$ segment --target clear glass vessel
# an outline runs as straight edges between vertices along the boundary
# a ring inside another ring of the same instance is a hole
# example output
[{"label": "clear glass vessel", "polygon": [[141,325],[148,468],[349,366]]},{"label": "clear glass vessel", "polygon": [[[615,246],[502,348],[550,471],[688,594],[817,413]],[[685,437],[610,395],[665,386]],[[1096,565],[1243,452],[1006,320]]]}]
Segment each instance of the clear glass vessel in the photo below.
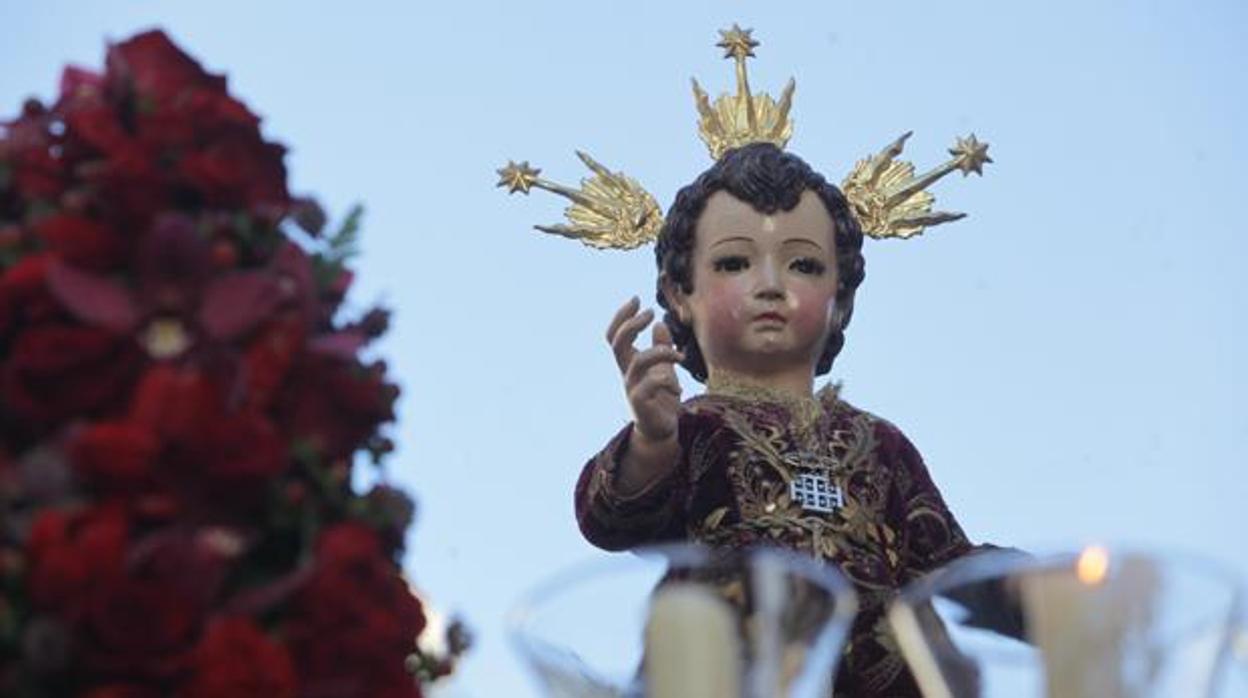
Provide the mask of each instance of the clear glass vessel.
[{"label": "clear glass vessel", "polygon": [[558,573],[524,596],[508,616],[508,629],[514,647],[533,672],[545,695],[554,698],[685,697],[703,693],[718,698],[826,698],[857,605],[852,587],[835,569],[783,551],[713,552],[695,545],[676,545],[601,559]]},{"label": "clear glass vessel", "polygon": [[1225,665],[1232,660],[1235,633],[1242,609],[1242,585],[1234,572],[1212,561],[1192,556],[1089,546],[1081,551],[1035,557],[1010,550],[971,556],[904,589],[889,610],[889,619],[907,661],[928,698],[1200,698],[1214,695]]},{"label": "clear glass vessel", "polygon": [[1222,688],[1222,692],[1218,694],[1220,698],[1248,698],[1248,613],[1242,618],[1237,632],[1232,642],[1233,669],[1230,673],[1229,679]]}]

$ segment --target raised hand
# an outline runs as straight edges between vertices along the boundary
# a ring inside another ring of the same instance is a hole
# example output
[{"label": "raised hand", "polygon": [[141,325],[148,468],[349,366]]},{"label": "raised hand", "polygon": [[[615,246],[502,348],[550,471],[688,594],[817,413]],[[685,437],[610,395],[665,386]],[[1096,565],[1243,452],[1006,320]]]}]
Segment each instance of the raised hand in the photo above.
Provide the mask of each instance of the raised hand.
[{"label": "raised hand", "polygon": [[641,331],[654,320],[654,312],[649,309],[640,312],[640,300],[634,296],[615,313],[607,330],[607,339],[611,346],[623,379],[626,395],[633,414],[636,434],[652,444],[670,441],[676,436],[681,390],[674,368],[684,357],[673,345],[670,332],[664,323],[656,323],[652,329],[651,346],[640,351],[633,345]]}]

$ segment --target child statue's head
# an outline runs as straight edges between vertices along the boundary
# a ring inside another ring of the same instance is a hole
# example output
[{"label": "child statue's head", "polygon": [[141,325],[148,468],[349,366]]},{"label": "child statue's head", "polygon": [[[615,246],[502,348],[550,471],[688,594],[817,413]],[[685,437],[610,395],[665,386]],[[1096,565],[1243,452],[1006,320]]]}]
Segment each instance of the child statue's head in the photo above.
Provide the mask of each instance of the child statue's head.
[{"label": "child statue's head", "polygon": [[844,342],[843,332],[851,317],[855,290],[864,278],[861,229],[841,192],[797,156],[766,143],[755,143],[727,152],[715,164],[677,194],[657,240],[658,302],[666,311],[665,322],[686,358],[682,364],[698,381],[706,381],[709,364],[726,371],[740,372],[744,368],[733,363],[752,362],[749,368],[766,371],[768,362],[809,362],[816,376],[827,372]]}]

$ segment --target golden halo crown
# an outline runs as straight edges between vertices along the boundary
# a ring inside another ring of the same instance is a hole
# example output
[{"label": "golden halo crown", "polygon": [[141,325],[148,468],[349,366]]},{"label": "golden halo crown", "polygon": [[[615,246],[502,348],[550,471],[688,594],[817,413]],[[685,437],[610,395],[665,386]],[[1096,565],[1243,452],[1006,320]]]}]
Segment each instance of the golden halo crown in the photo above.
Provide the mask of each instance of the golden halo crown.
[{"label": "golden halo crown", "polygon": [[[957,171],[982,175],[983,165],[993,161],[987,154],[988,144],[978,141],[973,134],[955,141],[950,160],[917,176],[913,163],[897,159],[911,133],[907,132],[874,155],[858,161],[841,187],[865,234],[874,238],[910,238],[923,232],[925,228],[963,218],[966,214],[931,210],[936,198],[925,189],[948,174]],[[630,249],[656,240],[664,220],[655,198],[630,177],[621,172],[612,172],[588,155],[577,150],[577,155],[592,173],[577,190],[539,177],[541,171],[525,162],[510,161],[498,171],[498,187],[507,187],[510,193],[529,193],[532,188],[545,189],[573,202],[564,212],[569,224],[535,226],[538,230],[575,239],[594,248]],[[714,160],[720,159],[727,151],[750,143],[769,142],[783,149],[792,135],[793,123],[789,116],[795,84],[791,78],[777,102],[767,93],[750,91],[746,61],[760,44],[752,36],[752,29],[742,29],[735,23],[731,29],[721,30],[718,45],[735,62],[737,94],[722,94],[712,103],[695,78],[692,82],[700,135]]]},{"label": "golden halo crown", "polygon": [[750,91],[746,59],[754,56],[753,49],[760,44],[752,38],[752,29],[743,30],[735,23],[731,29],[720,31],[721,41],[716,45],[725,49],[725,58],[733,58],[735,62],[737,95],[722,94],[713,103],[694,77],[692,84],[695,102],[699,115],[699,135],[706,144],[712,158],[717,161],[730,149],[756,142],[769,142],[783,149],[792,135],[793,125],[789,115],[795,83],[791,78],[777,102],[765,93],[754,94]]}]

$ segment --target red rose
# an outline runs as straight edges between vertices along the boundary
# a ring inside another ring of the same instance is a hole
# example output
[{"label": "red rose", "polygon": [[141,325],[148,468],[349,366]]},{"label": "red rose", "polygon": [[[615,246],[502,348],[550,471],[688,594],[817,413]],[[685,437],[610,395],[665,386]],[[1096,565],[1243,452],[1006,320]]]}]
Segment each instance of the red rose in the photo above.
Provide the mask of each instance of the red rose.
[{"label": "red rose", "polygon": [[285,442],[281,434],[263,414],[252,412],[220,415],[210,423],[204,425],[196,439],[190,443],[196,453],[193,457],[200,465],[204,478],[221,485],[232,486],[271,477],[283,471],[287,464]]},{"label": "red rose", "polygon": [[114,507],[98,507],[81,513],[69,513],[52,509],[43,509],[32,524],[26,547],[30,568],[26,579],[27,591],[36,607],[57,613],[68,620],[76,619],[84,609],[88,590],[95,586],[119,578],[123,571],[125,548],[129,533],[129,525],[122,511]]},{"label": "red rose", "polygon": [[79,473],[88,480],[114,487],[136,486],[148,479],[161,445],[151,430],[137,424],[125,422],[105,422],[90,425],[77,432],[71,439],[68,450],[71,460]]},{"label": "red rose", "polygon": [[46,270],[50,255],[45,253],[26,256],[0,274],[0,342],[18,325],[31,326],[43,324],[62,314],[64,310],[49,291],[46,282]]},{"label": "red rose", "polygon": [[364,367],[354,360],[349,362],[323,355],[305,355],[293,370],[288,386],[275,405],[279,425],[295,438],[312,444],[326,460],[347,458],[378,430],[381,424],[393,419],[393,403],[397,395],[397,388],[385,382],[382,373]]},{"label": "red rose", "polygon": [[[264,141],[258,129],[259,119],[225,90],[225,78],[207,73],[197,62],[175,46],[162,32],[149,32],[112,47],[108,55],[110,92],[124,100],[136,98],[145,107],[136,111],[132,129],[149,154],[144,160],[170,163],[178,184],[194,189],[198,202],[209,207],[284,212],[291,205],[285,182],[284,147]],[[113,150],[110,160],[121,158],[120,151]]]},{"label": "red rose", "polygon": [[380,540],[375,530],[364,524],[356,522],[346,522],[325,528],[319,536],[316,548],[320,565],[324,569],[339,572],[347,570],[366,568],[371,569],[382,554]]},{"label": "red rose", "polygon": [[179,698],[294,698],[297,686],[293,664],[285,649],[273,641],[248,618],[231,617],[213,621],[191,656],[191,675],[178,694]]},{"label": "red rose", "polygon": [[[226,93],[210,89],[198,88],[185,95],[173,105],[179,121],[195,127],[200,135],[209,134],[217,135],[232,131],[240,133],[258,134],[260,119],[243,104]],[[169,111],[165,113],[174,116]]]},{"label": "red rose", "polygon": [[102,160],[126,164],[123,170],[129,170],[133,174],[151,172],[151,159],[136,140],[127,125],[122,122],[123,114],[116,106],[105,101],[103,95],[97,92],[88,91],[63,100],[62,109],[65,125],[65,148],[68,155],[77,160],[97,163]]},{"label": "red rose", "polygon": [[180,593],[176,587],[163,581],[126,577],[109,584],[97,584],[90,593],[84,628],[86,635],[82,648],[87,666],[106,675],[125,675],[153,679],[171,677],[179,671],[201,621],[203,609]]},{"label": "red rose", "polygon": [[208,206],[232,208],[243,207],[252,211],[285,210],[291,201],[285,185],[286,173],[283,161],[285,149],[279,145],[263,141],[258,134],[232,133],[217,139],[201,150],[186,154],[179,163],[179,172],[201,195]]},{"label": "red rose", "polygon": [[353,521],[326,528],[318,539],[316,565],[311,581],[300,594],[287,632],[307,693],[319,685],[343,686],[343,695],[377,695],[396,690],[394,695],[419,696],[419,691],[404,665],[404,659],[415,649],[415,639],[425,622],[421,606],[399,574],[396,565],[384,555],[379,538],[374,529]]},{"label": "red rose", "polygon": [[[74,68],[63,71],[60,97],[50,110],[30,99],[17,119],[0,125],[0,285],[0,497],[16,498],[30,513],[7,527],[18,540],[0,555],[0,567],[21,586],[15,633],[31,637],[40,622],[57,631],[61,646],[43,640],[43,656],[62,660],[51,673],[35,656],[0,662],[0,694],[18,690],[106,698],[269,696],[418,698],[421,690],[404,665],[425,617],[393,558],[410,517],[410,502],[381,487],[365,500],[349,488],[349,463],[359,449],[382,450],[378,425],[392,419],[397,389],[386,381],[384,364],[363,365],[357,354],[386,324],[382,313],[344,327],[335,314],[353,276],[335,256],[336,240],[310,253],[288,238],[282,220],[296,211],[286,186],[285,148],[262,138],[259,118],[226,90],[225,78],[210,73],[156,30],[110,46],[104,75]],[[335,493],[290,470],[292,445],[309,441],[328,468]],[[325,221],[305,200],[297,220],[316,238]],[[383,519],[375,528],[357,522],[333,523],[345,515]],[[308,523],[323,526],[317,541],[307,541]]]},{"label": "red rose", "polygon": [[63,259],[75,265],[93,269],[108,269],[120,262],[123,251],[122,241],[116,232],[97,222],[76,215],[56,214],[40,220],[35,227],[35,233],[45,241],[49,248]]},{"label": "red rose", "polygon": [[245,399],[248,409],[267,410],[288,374],[297,354],[304,346],[306,334],[306,324],[295,313],[286,313],[276,318],[261,330],[246,349],[244,359],[246,390]]},{"label": "red rose", "polygon": [[134,148],[113,155],[110,159],[93,163],[91,169],[82,173],[84,182],[91,188],[97,206],[105,210],[118,227],[131,231],[144,229],[169,203],[176,195],[171,183],[156,170],[150,157]]},{"label": "red rose", "polygon": [[137,139],[151,151],[168,155],[170,164],[188,151],[213,140],[223,133],[237,130],[259,137],[259,119],[247,109],[245,105],[226,94],[209,88],[190,87],[171,102],[152,103],[151,108],[143,111],[137,118]]},{"label": "red rose", "polygon": [[79,186],[73,190],[92,202],[91,209],[96,215],[107,219],[120,230],[139,230],[160,208],[167,207],[171,192],[160,174],[162,159],[159,153],[149,151],[133,134],[131,109],[109,102],[100,93],[89,91],[80,97],[63,99],[63,108],[65,127],[63,151],[66,159],[72,166]]},{"label": "red rose", "polygon": [[129,572],[134,578],[158,582],[193,609],[206,609],[218,599],[232,564],[245,550],[245,541],[236,531],[222,527],[191,527],[182,522],[147,535],[131,546],[128,562]]},{"label": "red rose", "polygon": [[[286,439],[263,412],[229,408],[222,393],[224,388],[199,370],[165,365],[151,367],[140,381],[131,408],[131,420],[157,433],[166,448],[166,460],[174,470],[166,472],[197,491],[204,486],[210,487],[203,493],[215,496],[228,495],[243,504],[264,492],[254,484],[284,471],[287,464]],[[241,485],[253,485],[243,490],[236,489]]]},{"label": "red rose", "polygon": [[68,66],[62,72],[60,83],[60,91],[62,99],[82,96],[88,94],[99,94],[105,89],[104,76],[96,72],[75,66]]},{"label": "red rose", "polygon": [[0,367],[0,394],[9,412],[36,422],[53,423],[105,409],[118,403],[132,383],[141,357],[134,345],[126,338],[96,328],[66,325],[46,325],[23,331],[14,340],[9,357]]},{"label": "red rose", "polygon": [[162,363],[150,366],[138,381],[130,407],[130,418],[137,423],[151,428],[160,438],[170,440],[184,440],[190,438],[219,413],[217,406],[223,400],[219,388],[201,370]]},{"label": "red rose", "polygon": [[37,102],[31,99],[23,110],[23,114],[16,120],[6,124],[3,136],[0,140],[0,160],[11,167],[12,186],[20,198],[29,201],[40,201],[49,202],[57,200],[65,188],[68,177],[64,163],[53,154],[54,142],[50,132],[51,114]]},{"label": "red rose", "polygon": [[190,88],[205,88],[224,94],[226,86],[225,77],[208,74],[196,61],[181,50],[162,31],[154,30],[139,34],[125,41],[110,47],[107,57],[107,78],[112,88],[123,94],[132,90],[142,98],[162,102],[174,99]]}]

